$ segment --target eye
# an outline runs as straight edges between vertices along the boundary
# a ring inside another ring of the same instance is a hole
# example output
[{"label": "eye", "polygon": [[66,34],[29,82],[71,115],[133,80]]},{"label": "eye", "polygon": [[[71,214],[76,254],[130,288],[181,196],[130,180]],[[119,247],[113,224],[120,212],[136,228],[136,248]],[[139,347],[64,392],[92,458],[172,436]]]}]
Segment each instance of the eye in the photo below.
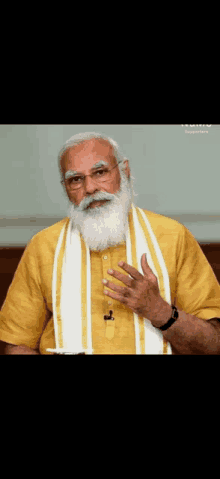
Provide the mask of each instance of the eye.
[{"label": "eye", "polygon": [[76,183],[82,181],[82,177],[78,176],[79,177],[75,176],[77,177],[70,178],[69,183],[71,184],[72,183]]},{"label": "eye", "polygon": [[98,176],[102,176],[109,170],[105,169],[101,169],[103,170],[99,170],[95,172],[95,175]]}]

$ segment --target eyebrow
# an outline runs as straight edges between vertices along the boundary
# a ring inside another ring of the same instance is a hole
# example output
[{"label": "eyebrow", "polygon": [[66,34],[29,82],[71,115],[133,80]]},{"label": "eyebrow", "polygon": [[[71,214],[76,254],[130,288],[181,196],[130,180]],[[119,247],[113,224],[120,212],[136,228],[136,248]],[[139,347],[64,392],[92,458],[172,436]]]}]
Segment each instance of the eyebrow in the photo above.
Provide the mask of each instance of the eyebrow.
[{"label": "eyebrow", "polygon": [[[65,179],[67,179],[71,177],[74,177],[78,175],[82,175],[82,173],[78,171],[70,170],[68,170],[65,174]],[[100,168],[102,166],[109,166],[109,165],[106,161],[102,160],[101,160],[95,164],[92,168],[92,170],[94,170]]]}]

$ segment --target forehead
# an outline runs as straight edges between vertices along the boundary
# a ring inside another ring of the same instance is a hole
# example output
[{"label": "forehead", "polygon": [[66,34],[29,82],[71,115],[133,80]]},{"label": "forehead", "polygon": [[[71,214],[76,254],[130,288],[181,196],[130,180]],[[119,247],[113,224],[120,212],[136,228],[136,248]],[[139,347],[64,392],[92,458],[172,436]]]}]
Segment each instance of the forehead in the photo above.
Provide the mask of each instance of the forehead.
[{"label": "forehead", "polygon": [[80,171],[84,169],[91,169],[94,165],[96,163],[102,159],[106,160],[109,164],[113,163],[114,155],[114,151],[112,146],[105,140],[90,140],[80,144],[69,148],[64,154],[62,158],[62,168],[66,171],[70,169],[74,169]]}]

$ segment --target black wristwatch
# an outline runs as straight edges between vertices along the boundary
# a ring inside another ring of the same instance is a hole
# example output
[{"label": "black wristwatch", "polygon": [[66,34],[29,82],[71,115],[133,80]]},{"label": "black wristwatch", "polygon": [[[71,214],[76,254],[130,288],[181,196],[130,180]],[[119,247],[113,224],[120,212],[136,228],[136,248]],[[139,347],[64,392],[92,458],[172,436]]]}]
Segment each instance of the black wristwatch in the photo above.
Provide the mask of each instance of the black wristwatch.
[{"label": "black wristwatch", "polygon": [[169,320],[166,324],[159,328],[160,330],[164,331],[166,330],[178,319],[179,315],[177,308],[173,305],[172,304],[172,309],[173,309],[171,318]]}]

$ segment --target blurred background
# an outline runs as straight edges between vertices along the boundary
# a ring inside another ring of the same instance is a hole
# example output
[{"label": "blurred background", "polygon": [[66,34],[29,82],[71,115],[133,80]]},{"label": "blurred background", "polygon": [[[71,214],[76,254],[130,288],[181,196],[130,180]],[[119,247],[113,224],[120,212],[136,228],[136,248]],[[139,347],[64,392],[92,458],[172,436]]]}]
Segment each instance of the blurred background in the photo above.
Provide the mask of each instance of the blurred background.
[{"label": "blurred background", "polygon": [[220,212],[219,187],[220,165],[220,125],[123,125],[85,124],[83,125],[0,125],[0,162],[1,167],[0,182],[0,270],[1,292],[0,303],[5,295],[23,251],[31,237],[39,231],[55,223],[67,215],[69,204],[60,182],[57,157],[59,150],[70,137],[79,132],[99,132],[111,137],[120,145],[121,151],[130,162],[131,172],[134,179],[135,202],[137,206],[176,219],[190,230],[202,247],[219,280],[220,280]]}]

